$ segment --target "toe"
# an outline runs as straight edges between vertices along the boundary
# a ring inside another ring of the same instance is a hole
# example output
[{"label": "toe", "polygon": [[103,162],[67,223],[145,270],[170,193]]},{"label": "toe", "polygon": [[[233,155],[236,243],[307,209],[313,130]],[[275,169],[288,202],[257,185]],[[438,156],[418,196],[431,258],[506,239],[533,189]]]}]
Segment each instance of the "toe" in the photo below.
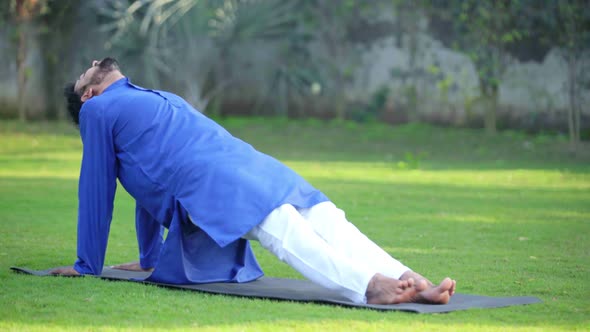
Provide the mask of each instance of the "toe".
[{"label": "toe", "polygon": [[419,280],[415,285],[416,290],[419,292],[426,290],[428,288],[428,284],[426,280]]},{"label": "toe", "polygon": [[416,290],[413,288],[406,288],[402,293],[395,297],[392,303],[393,304],[411,302],[412,300],[416,295]]},{"label": "toe", "polygon": [[440,289],[443,290],[450,290],[453,286],[453,282],[450,278],[446,277],[448,278],[443,279],[439,285],[438,287],[442,288]]},{"label": "toe", "polygon": [[405,290],[405,289],[409,287],[409,281],[407,280],[400,280],[399,287],[400,288]]},{"label": "toe", "polygon": [[452,286],[450,290],[449,289],[449,293],[451,296],[455,293],[456,285],[456,281],[454,280],[452,280]]}]

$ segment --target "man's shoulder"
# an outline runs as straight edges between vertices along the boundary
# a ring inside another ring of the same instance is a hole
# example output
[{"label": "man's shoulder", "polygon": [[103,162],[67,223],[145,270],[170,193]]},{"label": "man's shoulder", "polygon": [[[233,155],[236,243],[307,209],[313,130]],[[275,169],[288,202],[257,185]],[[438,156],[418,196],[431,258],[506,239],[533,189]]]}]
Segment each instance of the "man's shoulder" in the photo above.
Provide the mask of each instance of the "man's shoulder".
[{"label": "man's shoulder", "polygon": [[104,103],[101,102],[98,97],[93,97],[84,102],[81,108],[80,115],[80,117],[96,116],[102,113],[101,111],[104,107]]},{"label": "man's shoulder", "polygon": [[120,111],[118,106],[123,102],[124,98],[117,97],[105,95],[101,95],[91,98],[83,103],[80,113],[80,118],[95,119],[101,118],[106,120],[110,117],[116,116],[116,114]]}]

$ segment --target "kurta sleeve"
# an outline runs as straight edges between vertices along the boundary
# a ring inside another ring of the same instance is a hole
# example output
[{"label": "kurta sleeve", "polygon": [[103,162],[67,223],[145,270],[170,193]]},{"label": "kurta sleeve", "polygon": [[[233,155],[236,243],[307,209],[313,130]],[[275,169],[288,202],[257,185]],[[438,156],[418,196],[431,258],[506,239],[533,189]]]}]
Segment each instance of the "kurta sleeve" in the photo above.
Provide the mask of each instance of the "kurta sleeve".
[{"label": "kurta sleeve", "polygon": [[78,259],[74,265],[75,270],[82,274],[90,274],[97,275],[101,274],[104,262],[113,210],[113,204],[116,188],[117,167],[111,126],[107,123],[104,110],[97,104],[89,101],[80,114],[80,132],[83,144],[83,155],[79,181],[78,196],[79,200],[78,217],[77,250]]},{"label": "kurta sleeve", "polygon": [[138,204],[136,204],[136,230],[139,252],[140,265],[143,269],[147,269],[155,267],[159,256],[163,238],[164,227],[159,224],[148,212]]}]

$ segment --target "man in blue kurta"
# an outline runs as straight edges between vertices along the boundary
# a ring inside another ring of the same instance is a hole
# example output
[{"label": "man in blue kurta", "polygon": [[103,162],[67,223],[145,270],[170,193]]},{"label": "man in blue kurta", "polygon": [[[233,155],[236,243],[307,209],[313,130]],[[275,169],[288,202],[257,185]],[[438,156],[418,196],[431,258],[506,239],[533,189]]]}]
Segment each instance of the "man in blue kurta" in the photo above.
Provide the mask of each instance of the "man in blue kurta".
[{"label": "man in blue kurta", "polygon": [[[147,89],[134,85],[120,72],[117,60],[107,58],[92,63],[68,92],[69,110],[79,127],[83,145],[83,156],[79,182],[78,258],[72,268],[55,269],[52,273],[61,275],[102,274],[112,214],[117,179],[136,201],[136,226],[140,255],[138,263],[122,264],[119,268],[135,270],[154,270],[148,280],[176,284],[219,282],[246,282],[258,279],[263,274],[250,248],[249,239],[259,241],[263,247],[316,283],[339,292],[355,302],[384,304],[417,301],[445,304],[455,291],[455,281],[447,277],[437,286],[388,255],[347,221],[344,214],[322,193],[285,165],[232,135],[216,123],[194,109],[179,96],[167,92]],[[166,227],[169,232],[164,242],[162,233]]]}]

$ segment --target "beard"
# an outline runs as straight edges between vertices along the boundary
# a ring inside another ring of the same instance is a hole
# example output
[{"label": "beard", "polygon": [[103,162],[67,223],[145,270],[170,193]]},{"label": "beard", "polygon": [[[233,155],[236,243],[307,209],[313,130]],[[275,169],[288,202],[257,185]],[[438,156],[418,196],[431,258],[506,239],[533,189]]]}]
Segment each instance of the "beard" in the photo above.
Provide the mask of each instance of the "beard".
[{"label": "beard", "polygon": [[99,69],[108,71],[109,72],[115,70],[119,70],[119,64],[117,60],[108,56],[100,61],[98,65]]},{"label": "beard", "polygon": [[110,57],[106,57],[99,62],[98,68],[95,72],[90,79],[89,84],[98,85],[102,83],[106,75],[114,71],[119,70],[119,65],[116,59]]}]

